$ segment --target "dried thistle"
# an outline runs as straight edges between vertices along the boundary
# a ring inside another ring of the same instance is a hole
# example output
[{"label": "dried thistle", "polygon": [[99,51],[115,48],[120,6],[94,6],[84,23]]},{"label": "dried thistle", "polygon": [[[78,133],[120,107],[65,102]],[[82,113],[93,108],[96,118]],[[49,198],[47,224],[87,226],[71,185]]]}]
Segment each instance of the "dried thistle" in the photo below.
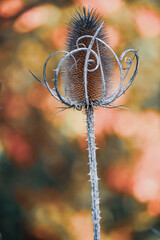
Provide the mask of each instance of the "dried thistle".
[{"label": "dried thistle", "polygon": [[[126,91],[132,83],[137,73],[139,64],[139,58],[137,52],[132,49],[127,50],[121,54],[119,59],[110,46],[107,44],[104,29],[104,22],[100,16],[93,10],[83,8],[82,10],[76,11],[68,26],[67,50],[54,53],[49,56],[44,65],[43,71],[44,83],[31,72],[34,77],[49,90],[49,91],[57,100],[66,105],[65,109],[74,108],[80,111],[84,109],[86,114],[89,160],[91,189],[92,205],[92,214],[94,234],[94,240],[101,240],[100,223],[99,196],[98,183],[95,140],[94,127],[94,110],[97,106],[108,108],[112,108],[117,106],[111,105],[116,99],[126,92]],[[51,57],[58,53],[63,53],[64,55],[60,61],[55,71],[54,82],[54,89],[50,88],[46,76],[46,66]],[[112,70],[112,60],[111,55],[114,57],[119,67],[120,75],[120,83],[116,90],[111,94],[109,94],[110,81],[110,77]],[[124,88],[123,84],[135,58],[136,62],[136,66],[133,75],[126,86]],[[129,53],[133,53],[134,57],[130,58],[125,56]],[[123,58],[126,64],[126,68],[122,64]],[[63,76],[59,77],[62,68],[63,72]]]}]

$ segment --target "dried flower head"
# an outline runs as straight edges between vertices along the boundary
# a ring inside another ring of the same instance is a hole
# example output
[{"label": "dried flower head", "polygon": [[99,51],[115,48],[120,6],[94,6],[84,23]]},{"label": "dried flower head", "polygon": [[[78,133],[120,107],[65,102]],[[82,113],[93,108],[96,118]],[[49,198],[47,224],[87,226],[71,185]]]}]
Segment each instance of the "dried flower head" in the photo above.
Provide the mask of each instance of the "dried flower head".
[{"label": "dried flower head", "polygon": [[[113,107],[111,104],[127,90],[132,83],[138,71],[139,59],[137,52],[132,49],[127,50],[121,54],[119,59],[112,49],[107,43],[103,25],[104,23],[102,17],[93,10],[83,8],[83,10],[76,11],[68,26],[67,51],[61,51],[51,54],[46,61],[43,68],[44,82],[40,80],[31,72],[34,77],[46,87],[55,98],[64,104],[69,108],[73,107],[80,111],[83,107],[88,109],[91,106],[99,106],[109,108]],[[46,76],[46,66],[51,57],[58,53],[62,53],[64,54],[55,71],[54,84],[54,89],[50,88]],[[110,77],[112,68],[113,56],[119,67],[120,75],[120,83],[116,90],[112,93],[108,95],[110,84]],[[126,86],[124,88],[123,84],[134,60],[136,58],[136,66],[133,75]],[[134,56],[131,58],[125,55],[132,52]],[[122,64],[123,58],[126,64],[126,68]],[[63,70],[63,76],[59,77],[61,70]]]},{"label": "dried flower head", "polygon": [[[107,93],[107,89],[109,85],[109,77],[111,73],[111,66],[112,62],[109,54],[106,50],[104,45],[100,42],[98,43],[95,39],[90,46],[90,43],[93,36],[95,36],[105,42],[106,42],[106,35],[104,30],[102,17],[98,16],[95,11],[87,9],[89,10],[87,12],[85,8],[79,13],[77,10],[68,27],[68,36],[67,47],[68,53],[78,48],[80,50],[73,55],[78,65],[72,68],[74,64],[74,58],[68,58],[67,67],[70,72],[67,89],[69,97],[74,101],[76,101],[81,104],[85,104],[85,98],[84,91],[85,93],[84,82],[84,74],[87,74],[86,78],[87,80],[87,89],[88,99],[89,103],[95,103],[99,101],[102,96],[103,88],[101,72],[101,67],[102,67],[104,74],[105,87],[104,96],[105,97]],[[87,63],[86,60],[87,48],[91,48],[88,58]],[[102,66],[98,62],[99,57],[101,58],[101,62]],[[84,67],[86,63],[86,70],[84,73]]]}]

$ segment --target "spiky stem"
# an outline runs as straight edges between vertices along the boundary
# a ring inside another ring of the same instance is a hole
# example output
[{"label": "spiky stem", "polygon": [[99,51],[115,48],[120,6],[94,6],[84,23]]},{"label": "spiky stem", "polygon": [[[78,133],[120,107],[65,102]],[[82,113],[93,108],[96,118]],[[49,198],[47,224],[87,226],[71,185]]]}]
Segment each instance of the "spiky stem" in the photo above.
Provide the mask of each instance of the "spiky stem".
[{"label": "spiky stem", "polygon": [[100,222],[100,218],[99,199],[98,180],[97,170],[96,153],[95,137],[94,128],[94,109],[91,105],[86,111],[87,130],[88,142],[89,163],[90,173],[89,172],[90,177],[91,187],[92,209],[93,231],[94,229],[94,240],[101,240]]}]

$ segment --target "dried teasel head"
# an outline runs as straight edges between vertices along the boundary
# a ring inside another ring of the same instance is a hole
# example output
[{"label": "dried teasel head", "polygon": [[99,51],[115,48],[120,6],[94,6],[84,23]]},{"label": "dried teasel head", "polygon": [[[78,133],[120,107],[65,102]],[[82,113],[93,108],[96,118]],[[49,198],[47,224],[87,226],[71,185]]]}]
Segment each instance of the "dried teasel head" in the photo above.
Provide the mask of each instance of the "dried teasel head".
[{"label": "dried teasel head", "polygon": [[[104,22],[101,16],[93,10],[83,8],[82,10],[76,10],[75,14],[72,18],[68,26],[67,43],[67,50],[54,53],[49,56],[44,65],[43,71],[44,79],[44,83],[40,80],[32,73],[35,78],[45,86],[56,99],[63,103],[69,108],[74,107],[80,111],[83,107],[87,109],[91,106],[95,107],[98,106],[109,108],[114,107],[110,104],[113,102],[124,93],[132,83],[138,71],[139,59],[137,52],[132,49],[127,50],[121,54],[119,59],[112,49],[107,43],[106,35],[104,29]],[[64,53],[63,57],[60,61],[55,71],[54,82],[54,89],[51,89],[46,78],[46,66],[51,57],[58,53]],[[113,93],[109,94],[110,85],[111,83],[110,78],[112,69],[113,57],[118,65],[120,73],[120,83]],[[123,86],[124,82],[134,60],[136,60],[135,70],[127,85]],[[133,57],[126,57],[127,53],[132,53]],[[124,59],[126,66],[124,67],[122,63]],[[61,70],[64,73],[61,75]]]},{"label": "dried teasel head", "polygon": [[[101,67],[102,67],[104,75],[105,86],[104,97],[106,97],[109,87],[109,82],[111,71],[112,65],[111,67],[112,61],[109,52],[102,43],[98,43],[96,39],[93,42],[92,46],[89,45],[93,37],[95,36],[105,42],[106,42],[106,35],[103,24],[103,19],[92,10],[87,11],[84,7],[82,12],[81,9],[79,13],[77,10],[69,25],[68,29],[67,50],[69,52],[79,48],[79,51],[74,54],[74,59],[71,56],[67,60],[67,69],[70,73],[67,86],[67,92],[69,97],[74,101],[76,101],[82,104],[85,104],[85,96],[84,94],[85,90],[84,79],[84,75],[87,74],[87,82],[86,91],[88,95],[88,99],[89,103],[96,103],[101,99],[103,90],[103,86],[101,72]],[[87,49],[91,46],[91,52],[90,52],[86,66],[86,70],[84,73],[84,68],[86,59]],[[100,57],[102,66],[97,62]],[[78,63],[72,68],[74,64],[74,60]],[[87,35],[89,37],[83,37]]]}]

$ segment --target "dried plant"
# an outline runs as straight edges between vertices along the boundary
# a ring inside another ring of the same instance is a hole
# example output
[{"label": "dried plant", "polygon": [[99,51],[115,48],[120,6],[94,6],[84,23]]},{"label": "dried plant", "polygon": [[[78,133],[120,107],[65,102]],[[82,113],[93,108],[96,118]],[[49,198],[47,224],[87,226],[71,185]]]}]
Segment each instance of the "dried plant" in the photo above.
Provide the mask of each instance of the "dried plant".
[{"label": "dried plant", "polygon": [[[121,54],[119,59],[112,49],[107,43],[106,35],[104,29],[104,22],[100,16],[93,10],[83,8],[82,10],[76,11],[68,27],[67,50],[54,53],[49,56],[44,65],[43,71],[44,83],[31,72],[36,79],[47,88],[54,98],[66,105],[65,109],[74,108],[80,111],[84,109],[86,116],[87,128],[89,161],[92,204],[92,214],[94,234],[94,240],[101,240],[100,223],[99,196],[98,183],[95,140],[94,127],[94,109],[99,106],[101,107],[108,108],[118,107],[111,104],[123,94],[124,94],[132,83],[138,71],[139,59],[137,52],[132,49],[127,50]],[[50,88],[46,76],[46,67],[49,59],[58,53],[64,53],[63,57],[60,61],[55,71],[54,82],[54,89]],[[109,94],[109,91],[111,83],[110,77],[112,72],[113,60],[114,57],[119,67],[120,75],[120,84],[113,93]],[[124,82],[134,60],[136,63],[134,72],[127,85],[123,86]],[[126,57],[127,53],[132,53],[133,57]],[[124,59],[126,67],[121,64]]]}]

